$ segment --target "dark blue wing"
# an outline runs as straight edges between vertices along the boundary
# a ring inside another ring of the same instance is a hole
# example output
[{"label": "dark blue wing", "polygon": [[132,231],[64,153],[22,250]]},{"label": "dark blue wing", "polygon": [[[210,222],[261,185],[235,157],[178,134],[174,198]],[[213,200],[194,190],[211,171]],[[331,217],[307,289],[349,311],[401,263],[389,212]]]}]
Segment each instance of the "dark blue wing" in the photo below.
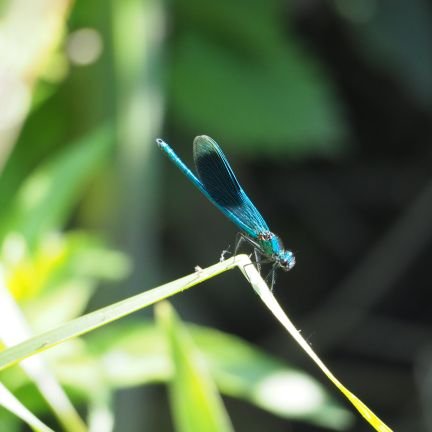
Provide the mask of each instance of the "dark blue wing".
[{"label": "dark blue wing", "polygon": [[216,142],[209,137],[203,135],[195,138],[193,146],[194,159],[199,179],[212,202],[236,224],[241,229],[254,239],[258,234],[264,231],[269,231],[269,228],[259,212],[248,197],[238,182],[224,154]]}]

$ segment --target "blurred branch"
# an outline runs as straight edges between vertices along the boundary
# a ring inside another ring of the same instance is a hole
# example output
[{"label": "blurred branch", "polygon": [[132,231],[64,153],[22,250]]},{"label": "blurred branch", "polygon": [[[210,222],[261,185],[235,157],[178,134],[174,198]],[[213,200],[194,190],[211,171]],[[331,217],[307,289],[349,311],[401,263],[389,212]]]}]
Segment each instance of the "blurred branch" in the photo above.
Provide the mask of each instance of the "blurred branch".
[{"label": "blurred branch", "polygon": [[44,70],[51,54],[60,42],[64,27],[64,23],[73,0],[34,0],[30,3],[26,0],[10,0],[4,8],[5,12],[0,20],[0,157],[0,170],[1,170],[19,134],[23,122],[30,108],[31,98],[33,87]]},{"label": "blurred branch", "polygon": [[[151,163],[152,150],[157,147],[154,141],[161,127],[163,111],[163,93],[160,67],[162,52],[162,42],[164,30],[164,17],[163,4],[158,0],[152,0],[144,3],[140,0],[127,0],[123,2],[113,2],[114,58],[116,73],[115,85],[118,110],[117,112],[118,160],[119,185],[118,194],[117,237],[120,241],[122,249],[130,255],[136,263],[146,263],[148,269],[153,268],[152,263],[155,258],[154,248],[156,243],[154,224],[155,217],[153,203],[156,197],[154,164]],[[140,264],[135,269],[130,286],[135,290],[142,290],[142,280],[148,279],[148,273],[144,274],[146,267]]]},{"label": "blurred branch", "polygon": [[[156,147],[154,140],[161,126],[163,110],[163,90],[161,84],[160,61],[165,20],[163,3],[159,0],[125,0],[121,2],[112,0],[113,39],[115,78],[116,120],[118,147],[117,170],[118,186],[116,199],[117,207],[114,236],[118,245],[129,256],[135,266],[130,278],[124,288],[129,294],[143,289],[143,281],[149,281],[155,268],[156,252],[156,218],[154,202],[156,198],[155,179],[156,171],[152,162],[152,149]],[[143,394],[138,399],[134,393],[125,391],[116,400],[116,427],[120,430],[139,431],[143,429],[143,424],[150,428],[148,419],[151,415],[148,397]]]},{"label": "blurred branch", "polygon": [[367,320],[362,324],[362,330],[352,335],[346,343],[351,352],[365,354],[370,356],[379,357],[384,360],[402,362],[411,364],[413,360],[413,356],[421,352],[430,345],[431,336],[431,330],[430,326],[390,317],[386,317],[373,315],[369,315]]},{"label": "blurred branch", "polygon": [[414,371],[416,380],[415,381],[418,389],[422,410],[422,414],[421,418],[423,425],[425,431],[432,431],[432,416],[430,408],[432,401],[432,348],[429,344],[418,357],[416,362]]}]

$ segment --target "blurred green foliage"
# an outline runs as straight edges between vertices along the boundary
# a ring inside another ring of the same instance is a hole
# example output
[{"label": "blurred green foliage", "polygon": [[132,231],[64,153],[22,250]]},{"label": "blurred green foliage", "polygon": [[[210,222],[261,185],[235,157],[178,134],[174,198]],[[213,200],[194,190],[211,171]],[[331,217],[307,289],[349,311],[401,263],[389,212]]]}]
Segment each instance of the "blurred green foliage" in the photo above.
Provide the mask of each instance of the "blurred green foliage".
[{"label": "blurred green foliage", "polygon": [[[126,256],[109,248],[106,236],[91,232],[80,217],[90,209],[103,218],[103,211],[84,199],[94,183],[104,197],[108,191],[99,179],[111,177],[113,155],[122,143],[116,143],[116,108],[102,105],[108,101],[115,103],[113,70],[122,71],[114,84],[120,89],[132,84],[121,81],[121,76],[141,80],[139,62],[111,49],[124,46],[118,35],[115,46],[109,39],[114,32],[104,19],[97,16],[95,4],[76,3],[62,42],[50,54],[50,58],[32,89],[32,103],[16,140],[0,177],[0,224],[1,264],[4,271],[4,280],[33,332],[42,331],[84,314],[100,280],[119,281],[130,273],[130,262]],[[344,127],[331,86],[323,71],[297,42],[288,42],[278,19],[280,2],[232,4],[223,2],[202,10],[197,3],[177,2],[173,8],[178,24],[169,76],[169,104],[175,111],[175,120],[194,130],[207,130],[259,152],[262,139],[272,143],[267,150],[283,152],[283,142],[293,142],[287,149],[291,154],[333,153],[340,148]],[[205,400],[219,400],[218,393],[210,382],[214,379],[221,392],[248,401],[285,418],[296,418],[338,429],[345,427],[351,420],[347,413],[336,406],[317,383],[305,374],[230,336],[203,328],[190,329],[199,342],[194,349],[187,332],[171,313],[165,324],[166,335],[151,324],[130,322],[63,345],[47,354],[48,364],[77,405],[87,404],[90,424],[92,415],[101,409],[109,413],[113,390],[131,386],[172,381],[174,418],[181,418],[195,404],[194,412],[209,412],[196,421],[207,423],[214,410],[216,430],[229,421],[222,404],[204,410]],[[69,47],[74,33],[81,26],[97,28],[106,50],[100,59],[85,67],[75,66]],[[48,409],[43,397],[19,367],[2,372],[2,381],[35,415],[47,417]],[[277,384],[279,393],[289,392],[292,381],[270,380],[279,374],[305,381],[305,406],[281,404],[280,399],[271,397],[271,386]],[[0,429],[9,431],[20,430],[20,421],[3,410],[0,414]],[[194,351],[206,357],[209,375],[206,379],[194,359]],[[223,22],[227,15],[233,21],[227,32]],[[116,202],[117,189],[113,188],[107,199]],[[195,383],[207,382],[195,396]],[[173,365],[188,373],[173,375]],[[267,393],[261,393],[260,386],[268,380]],[[292,119],[293,127],[285,128],[287,117]],[[192,396],[180,403],[184,391]],[[127,121],[121,125],[122,131],[129,126]],[[208,387],[207,397],[200,391]],[[88,208],[76,212],[80,205]],[[172,348],[167,350],[166,337]],[[137,88],[149,82],[144,79]]]},{"label": "blurred green foliage", "polygon": [[[26,177],[19,191],[14,193],[13,202],[9,204],[8,211],[4,211],[0,216],[0,240],[4,240],[8,233],[20,233],[25,239],[30,248],[50,231],[57,230],[63,227],[69,219],[76,203],[80,198],[96,170],[108,156],[108,151],[113,148],[113,132],[106,126],[97,131],[90,134],[81,141],[73,144],[37,169],[31,175]],[[7,195],[7,183],[2,183]]]},{"label": "blurred green foliage", "polygon": [[[106,229],[124,196],[132,192],[111,187],[118,179],[118,157],[129,143],[119,139],[119,129],[132,138],[150,135],[160,122],[161,106],[155,107],[148,119],[134,118],[133,130],[129,122],[134,107],[151,105],[153,98],[167,101],[167,131],[181,138],[205,133],[221,140],[230,151],[275,159],[335,157],[351,152],[353,139],[345,106],[331,72],[297,34],[293,2],[249,0],[206,2],[183,0],[168,2],[112,1],[76,2],[65,22],[61,44],[45,54],[50,58],[33,83],[27,83],[33,100],[17,127],[10,154],[6,151],[6,140],[0,142],[0,152],[9,156],[0,174],[0,256],[6,284],[34,333],[84,314],[102,281],[127,289],[118,283],[129,275],[135,261],[146,267],[145,257],[157,255],[160,246],[151,242],[161,227],[152,225],[144,235],[138,227],[129,227],[143,248],[133,257],[113,248],[114,240],[123,237],[120,220]],[[48,352],[48,363],[77,405],[86,406],[90,414],[102,408],[113,414],[113,392],[128,387],[173,382],[173,369],[192,361],[187,356],[196,350],[205,360],[211,377],[222,394],[245,401],[286,419],[298,419],[334,429],[348,428],[352,418],[309,375],[239,339],[209,328],[181,324],[179,319],[171,317],[190,337],[177,333],[173,324],[165,333],[148,321],[122,322]],[[366,64],[384,70],[392,79],[402,82],[426,108],[432,104],[432,46],[430,4],[423,0],[410,1],[410,20],[406,20],[407,1],[345,0],[330,2],[335,14],[344,19]],[[49,418],[47,405],[27,376],[17,367],[2,373],[1,380],[36,414]],[[96,30],[103,47],[102,55],[86,65],[76,64],[69,51],[73,32],[86,27]],[[140,13],[145,15],[153,4],[165,9],[166,23],[154,19],[153,26],[143,27]],[[137,19],[129,23],[128,34],[116,28],[115,10],[126,13],[132,10]],[[0,431],[22,430],[20,421],[1,410]],[[137,143],[146,159],[138,169],[149,171],[151,142]],[[306,406],[291,404],[296,383],[305,391]],[[161,187],[155,183],[134,185],[136,191],[144,193]],[[179,393],[191,383],[183,375],[186,385],[175,381],[173,393]],[[5,88],[3,61],[0,65],[0,96]],[[1,0],[2,20],[13,0]],[[148,214],[153,211],[157,203],[147,200],[143,206]],[[269,389],[283,396],[272,398],[262,389]],[[157,57],[164,58],[166,69],[160,71]],[[118,95],[130,92],[129,106]],[[193,348],[182,351],[182,339]],[[163,77],[167,79],[165,87],[158,86]],[[171,337],[171,355],[166,341]],[[4,331],[15,331],[3,323]]]},{"label": "blurred green foliage", "polygon": [[217,2],[210,2],[204,7],[199,7],[199,1],[179,1],[174,4],[178,19],[174,33],[170,74],[170,94],[172,98],[172,115],[174,123],[186,126],[189,130],[202,132],[217,137],[224,137],[224,142],[248,152],[282,154],[301,156],[313,154],[332,155],[343,150],[346,127],[340,107],[332,85],[323,67],[309,54],[296,37],[289,25],[290,15],[287,7],[282,2],[274,0],[263,2],[258,0],[233,2],[225,0]]}]

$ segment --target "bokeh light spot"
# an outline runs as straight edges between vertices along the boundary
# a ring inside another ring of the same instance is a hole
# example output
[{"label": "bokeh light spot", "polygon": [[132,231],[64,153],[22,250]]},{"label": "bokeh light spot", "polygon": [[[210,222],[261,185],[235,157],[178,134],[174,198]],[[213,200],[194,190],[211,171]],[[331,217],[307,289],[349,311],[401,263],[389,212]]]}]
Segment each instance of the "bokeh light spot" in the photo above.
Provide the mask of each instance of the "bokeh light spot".
[{"label": "bokeh light spot", "polygon": [[96,62],[101,55],[103,48],[103,43],[100,34],[96,30],[88,28],[83,28],[71,33],[68,38],[66,51],[71,62],[78,65],[87,65]]}]

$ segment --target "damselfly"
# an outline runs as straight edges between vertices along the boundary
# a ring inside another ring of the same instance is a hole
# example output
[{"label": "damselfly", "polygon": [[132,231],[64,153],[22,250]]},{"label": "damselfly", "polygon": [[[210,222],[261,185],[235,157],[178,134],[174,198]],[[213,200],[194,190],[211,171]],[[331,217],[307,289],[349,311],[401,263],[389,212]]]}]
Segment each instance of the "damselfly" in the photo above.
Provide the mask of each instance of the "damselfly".
[{"label": "damselfly", "polygon": [[196,176],[182,161],[168,144],[161,139],[156,140],[157,144],[174,163],[205,196],[241,230],[240,238],[236,246],[235,253],[243,239],[253,246],[259,270],[261,263],[272,262],[272,287],[274,283],[275,270],[280,267],[285,271],[292,269],[295,264],[295,258],[292,251],[285,249],[280,238],[271,231],[263,218],[240,185],[227,159],[218,144],[208,136],[203,135],[196,137],[193,143],[193,153],[197,174]]}]

